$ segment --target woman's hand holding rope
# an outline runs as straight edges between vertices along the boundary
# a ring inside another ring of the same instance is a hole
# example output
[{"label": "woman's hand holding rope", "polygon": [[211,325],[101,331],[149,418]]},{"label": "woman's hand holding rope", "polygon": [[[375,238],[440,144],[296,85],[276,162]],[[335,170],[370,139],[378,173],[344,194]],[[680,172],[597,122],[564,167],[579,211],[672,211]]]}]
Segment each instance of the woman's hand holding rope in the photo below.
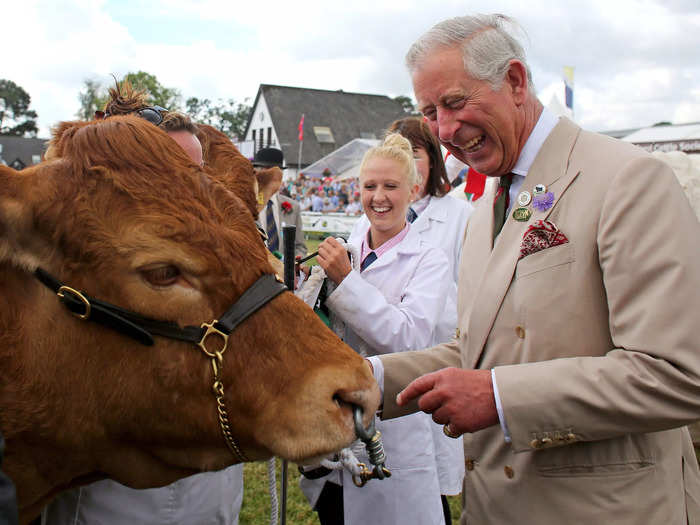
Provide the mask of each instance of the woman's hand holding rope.
[{"label": "woman's hand holding rope", "polygon": [[328,277],[335,283],[339,285],[348,274],[353,270],[350,261],[347,250],[340,242],[330,236],[319,245],[317,260],[319,264],[323,269]]}]

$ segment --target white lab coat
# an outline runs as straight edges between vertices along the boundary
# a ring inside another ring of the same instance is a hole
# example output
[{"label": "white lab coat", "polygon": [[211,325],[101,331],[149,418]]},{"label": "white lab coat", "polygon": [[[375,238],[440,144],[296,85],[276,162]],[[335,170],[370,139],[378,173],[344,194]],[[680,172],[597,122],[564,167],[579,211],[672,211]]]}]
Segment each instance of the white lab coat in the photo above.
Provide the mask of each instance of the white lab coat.
[{"label": "white lab coat", "polygon": [[[473,208],[469,202],[451,197],[431,197],[427,206],[418,216],[411,226],[420,236],[422,240],[442,250],[448,258],[449,274],[452,279],[448,286],[444,308],[439,320],[433,341],[428,346],[446,342],[454,336],[457,324],[457,285],[459,264],[466,225]],[[441,494],[456,495],[461,492],[464,473],[464,455],[462,438],[452,439],[444,435],[442,426],[432,423],[432,431],[434,438]],[[363,215],[354,228],[353,235],[358,235],[369,228],[369,220]]]},{"label": "white lab coat", "polygon": [[[436,326],[451,279],[449,265],[444,254],[426,244],[412,226],[405,238],[378,259],[362,273],[353,270],[327,299],[326,305],[346,323],[344,341],[355,349],[364,348],[372,355],[425,348],[432,343]],[[387,421],[377,421],[376,425],[382,434],[387,460],[386,465],[392,472],[391,478],[371,481],[363,488],[356,488],[347,470],[342,472],[345,525],[362,525],[370,523],[377,525],[439,525],[444,523],[430,417],[423,412]],[[359,251],[366,230],[352,234],[348,242],[356,246]],[[365,455],[360,461],[369,461]],[[324,483],[326,478],[317,481]]]},{"label": "white lab coat", "polygon": [[165,487],[140,490],[132,489],[111,480],[100,481],[60,494],[42,513],[42,525],[160,525],[177,524],[200,525],[237,525],[243,496],[243,464],[238,464],[217,472],[205,472],[181,479]]}]

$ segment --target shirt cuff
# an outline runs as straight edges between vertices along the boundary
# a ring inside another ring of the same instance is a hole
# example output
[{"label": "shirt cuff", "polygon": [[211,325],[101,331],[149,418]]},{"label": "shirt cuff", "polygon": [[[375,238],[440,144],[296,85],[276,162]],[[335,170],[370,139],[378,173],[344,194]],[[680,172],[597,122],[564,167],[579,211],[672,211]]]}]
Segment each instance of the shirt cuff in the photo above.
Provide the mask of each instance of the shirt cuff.
[{"label": "shirt cuff", "polygon": [[374,377],[377,382],[379,386],[382,398],[384,394],[384,373],[383,364],[380,358],[376,356],[371,356],[366,358],[372,363]]},{"label": "shirt cuff", "polygon": [[[498,414],[500,424],[504,437],[506,443],[511,443],[511,438],[505,419],[501,402],[497,384],[496,380],[495,369],[491,369],[491,375],[495,402]],[[383,368],[382,370],[382,379],[383,377]]]}]

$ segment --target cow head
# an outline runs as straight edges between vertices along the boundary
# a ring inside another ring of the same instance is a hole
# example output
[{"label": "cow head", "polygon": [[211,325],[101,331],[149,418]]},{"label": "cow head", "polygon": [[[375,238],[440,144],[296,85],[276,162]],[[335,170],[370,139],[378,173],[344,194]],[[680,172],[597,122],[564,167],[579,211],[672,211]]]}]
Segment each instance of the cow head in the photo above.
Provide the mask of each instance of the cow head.
[{"label": "cow head", "polygon": [[[200,471],[219,469],[236,462],[223,440],[213,386],[212,361],[191,343],[157,337],[155,346],[144,346],[117,332],[70,315],[53,293],[32,277],[35,268],[43,268],[73,288],[145,316],[192,326],[218,319],[261,275],[273,272],[253,221],[255,206],[253,188],[242,181],[254,179],[249,162],[232,156],[218,174],[193,164],[165,133],[137,117],[114,117],[107,120],[63,127],[52,147],[52,159],[19,173],[0,166],[0,292],[8,299],[0,314],[0,358],[4,375],[0,387],[0,430],[8,442],[3,467],[16,482],[21,508],[34,510],[59,490],[108,476],[135,488],[159,486]],[[340,449],[354,439],[351,404],[361,404],[368,419],[378,406],[378,390],[363,360],[329,331],[303,303],[285,291],[243,322],[230,337],[220,373],[232,432],[247,457],[254,461],[274,455],[298,461]],[[226,177],[233,177],[238,186],[224,184]]]}]

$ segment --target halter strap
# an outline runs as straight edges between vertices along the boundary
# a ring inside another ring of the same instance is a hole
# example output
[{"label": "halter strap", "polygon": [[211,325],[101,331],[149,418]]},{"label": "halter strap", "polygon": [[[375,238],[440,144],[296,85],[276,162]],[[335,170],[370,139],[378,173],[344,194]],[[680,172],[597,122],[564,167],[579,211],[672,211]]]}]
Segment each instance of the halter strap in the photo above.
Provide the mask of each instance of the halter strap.
[{"label": "halter strap", "polygon": [[[149,346],[154,344],[154,335],[199,344],[207,331],[204,327],[189,326],[181,327],[176,323],[149,318],[104,301],[99,300],[66,285],[41,268],[36,268],[35,275],[40,282],[53,291],[68,310],[82,320],[89,320],[117,331],[134,339],[142,344]],[[242,322],[276,296],[288,289],[271,274],[264,274],[250,286],[214,325],[220,331],[228,335]]]}]

